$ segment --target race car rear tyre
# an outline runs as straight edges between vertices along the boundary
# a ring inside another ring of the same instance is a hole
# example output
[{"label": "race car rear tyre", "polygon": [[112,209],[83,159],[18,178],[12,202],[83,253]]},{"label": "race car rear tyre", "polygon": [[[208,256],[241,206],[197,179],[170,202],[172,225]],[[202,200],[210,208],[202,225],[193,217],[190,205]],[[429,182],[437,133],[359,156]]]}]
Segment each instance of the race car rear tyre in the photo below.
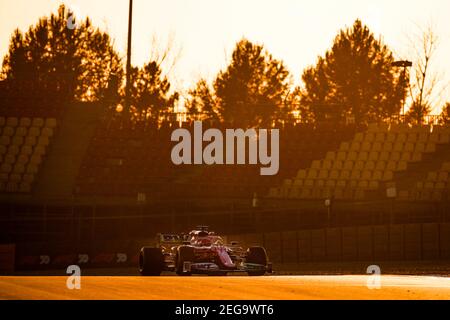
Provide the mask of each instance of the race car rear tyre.
[{"label": "race car rear tyre", "polygon": [[[266,250],[262,247],[250,247],[247,252],[247,257],[246,261],[247,263],[256,264],[260,265],[267,266],[268,260]],[[264,271],[248,271],[248,275],[251,276],[264,276],[266,273],[265,269]]]},{"label": "race car rear tyre", "polygon": [[145,247],[141,249],[139,260],[139,270],[142,276],[160,276],[164,268],[164,258],[161,249],[157,248],[151,248]]},{"label": "race car rear tyre", "polygon": [[190,276],[192,272],[183,272],[184,267],[184,263],[187,262],[194,263],[195,256],[194,249],[193,247],[185,246],[180,246],[178,249],[176,259],[176,271],[177,275],[184,276]]}]

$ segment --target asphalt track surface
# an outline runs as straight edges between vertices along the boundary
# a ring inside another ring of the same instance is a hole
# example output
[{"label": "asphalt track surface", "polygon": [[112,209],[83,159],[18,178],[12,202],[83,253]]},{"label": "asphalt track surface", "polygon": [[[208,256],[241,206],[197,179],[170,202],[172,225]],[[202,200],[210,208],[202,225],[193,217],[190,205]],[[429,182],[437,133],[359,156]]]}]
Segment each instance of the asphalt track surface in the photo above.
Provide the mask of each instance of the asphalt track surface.
[{"label": "asphalt track surface", "polygon": [[305,300],[406,300],[430,299],[450,300],[450,278],[417,276],[386,276],[381,276],[381,289],[369,289],[367,285],[368,276],[277,276],[255,277],[165,277],[81,277],[81,290],[69,290],[66,285],[67,277],[0,277],[0,299],[51,300],[174,300]]}]

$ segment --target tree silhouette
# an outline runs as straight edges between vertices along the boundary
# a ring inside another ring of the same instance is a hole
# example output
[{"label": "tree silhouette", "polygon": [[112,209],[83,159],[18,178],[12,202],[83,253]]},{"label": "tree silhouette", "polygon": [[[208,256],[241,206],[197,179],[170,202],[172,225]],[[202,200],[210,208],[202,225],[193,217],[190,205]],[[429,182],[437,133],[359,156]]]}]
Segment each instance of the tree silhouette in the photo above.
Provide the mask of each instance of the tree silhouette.
[{"label": "tree silhouette", "polygon": [[225,71],[220,72],[214,83],[215,93],[217,97],[217,106],[219,115],[224,122],[235,127],[247,127],[270,126],[275,119],[279,118],[284,110],[281,106],[285,103],[285,100],[289,93],[289,73],[281,61],[275,59],[265,51],[262,45],[256,45],[245,39],[237,43],[236,47],[232,55],[232,61]]},{"label": "tree silhouette", "polygon": [[217,103],[213,93],[210,87],[205,79],[201,79],[201,80],[197,82],[196,87],[188,92],[189,97],[186,101],[185,108],[186,106],[187,111],[191,117],[196,120],[203,120],[218,121],[219,117],[217,111]]},{"label": "tree silhouette", "polygon": [[[72,14],[63,5],[58,8],[57,14],[42,18],[24,34],[16,29],[11,39],[8,53],[4,59],[2,67],[2,76],[6,82],[8,93],[17,106],[24,104],[31,108],[38,102],[62,106],[75,100],[88,101],[96,101],[102,99],[105,95],[112,77],[120,79],[123,75],[122,65],[119,56],[113,49],[111,40],[108,34],[92,27],[89,19],[78,23],[77,28],[68,28],[68,16]],[[19,98],[21,103],[16,103]]]},{"label": "tree silhouette", "polygon": [[426,116],[430,114],[433,109],[439,107],[442,102],[440,98],[441,93],[446,90],[445,86],[440,89],[441,75],[433,70],[433,65],[438,48],[439,40],[430,23],[426,28],[420,29],[420,33],[415,34],[410,41],[413,53],[414,65],[412,72],[412,80],[409,86],[409,90],[412,101],[410,108],[407,114],[407,120],[412,123],[421,124],[424,122]]},{"label": "tree silhouette", "polygon": [[444,107],[443,106],[442,112],[439,119],[439,124],[444,125],[449,125],[450,123],[450,102],[447,102]]},{"label": "tree silhouette", "polygon": [[305,70],[302,77],[304,84],[301,97],[301,107],[309,110],[317,121],[328,119],[339,121],[343,120],[348,116],[353,116],[357,124],[386,118],[399,113],[406,91],[406,86],[399,71],[392,67],[394,60],[392,53],[381,40],[377,40],[371,31],[360,20],[356,20],[352,28],[342,30],[335,39],[332,47],[323,57],[319,57],[316,65],[310,67]]},{"label": "tree silhouette", "polygon": [[165,119],[167,119],[178,97],[177,93],[170,95],[170,83],[167,77],[163,76],[160,65],[156,61],[152,61],[140,68],[133,67],[131,71],[131,111],[132,117],[137,121],[148,121],[156,124]]}]

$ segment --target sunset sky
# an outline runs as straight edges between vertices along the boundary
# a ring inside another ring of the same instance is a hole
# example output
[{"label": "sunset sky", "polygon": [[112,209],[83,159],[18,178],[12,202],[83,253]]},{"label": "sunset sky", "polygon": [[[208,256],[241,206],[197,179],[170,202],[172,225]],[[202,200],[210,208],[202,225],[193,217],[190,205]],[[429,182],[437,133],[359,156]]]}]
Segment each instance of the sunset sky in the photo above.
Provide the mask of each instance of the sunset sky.
[{"label": "sunset sky", "polygon": [[[316,58],[328,49],[340,28],[351,25],[355,19],[360,18],[378,35],[382,35],[385,41],[396,54],[396,58],[409,59],[408,36],[417,31],[419,26],[427,26],[431,21],[441,42],[436,58],[434,68],[443,74],[443,83],[450,83],[450,0],[316,0],[312,1],[290,0],[135,0],[133,52],[133,64],[140,65],[149,59],[150,46],[152,37],[156,36],[162,48],[172,36],[175,48],[181,48],[179,61],[169,75],[177,89],[185,90],[190,87],[201,77],[212,79],[217,72],[226,66],[236,41],[243,37],[262,44],[277,58],[284,60],[294,77],[295,83],[299,83],[302,72],[305,67],[315,62]],[[79,14],[91,17],[95,25],[109,31],[115,41],[116,48],[125,56],[126,43],[128,0],[70,0],[64,2],[72,6]],[[1,59],[6,54],[10,36],[16,27],[25,30],[41,16],[54,12],[62,1],[58,0],[0,0],[0,53]],[[443,100],[450,100],[450,95],[447,89]]]}]

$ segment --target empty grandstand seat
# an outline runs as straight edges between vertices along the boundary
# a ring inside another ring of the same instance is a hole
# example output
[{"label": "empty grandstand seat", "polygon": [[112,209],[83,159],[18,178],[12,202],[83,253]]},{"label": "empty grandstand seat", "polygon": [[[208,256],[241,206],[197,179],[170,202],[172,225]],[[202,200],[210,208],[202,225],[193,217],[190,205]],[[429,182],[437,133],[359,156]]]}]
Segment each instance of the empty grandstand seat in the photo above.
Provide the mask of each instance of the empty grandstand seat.
[{"label": "empty grandstand seat", "polygon": [[35,181],[35,175],[39,172],[39,168],[46,154],[47,147],[50,145],[51,139],[54,135],[57,124],[57,120],[53,118],[43,119],[45,118],[17,117],[13,117],[0,117],[0,130],[1,134],[0,141],[0,179],[2,183],[0,188],[2,192],[16,192],[27,193],[31,192],[33,182]]}]

